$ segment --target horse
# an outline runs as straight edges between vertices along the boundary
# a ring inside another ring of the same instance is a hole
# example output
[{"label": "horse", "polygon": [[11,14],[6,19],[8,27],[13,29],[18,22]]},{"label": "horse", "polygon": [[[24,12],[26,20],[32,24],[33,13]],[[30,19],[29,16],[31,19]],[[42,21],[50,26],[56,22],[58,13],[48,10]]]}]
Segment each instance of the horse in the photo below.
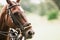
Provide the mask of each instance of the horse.
[{"label": "horse", "polygon": [[[14,30],[16,29],[10,28],[9,32],[10,32],[9,36],[10,38],[8,39],[13,40],[20,40],[20,39],[22,35],[19,33],[21,33],[20,29]],[[22,39],[23,39],[23,38],[22,37]]]},{"label": "horse", "polygon": [[19,28],[21,31],[22,38],[21,36],[20,40],[22,40],[23,35],[25,38],[25,40],[33,37],[31,36],[35,34],[33,33],[35,33],[32,29],[31,23],[29,23],[24,13],[24,11],[20,5],[19,4],[20,0],[16,0],[16,2],[10,0],[6,0],[7,4],[4,6],[3,7],[0,14],[0,40],[9,40],[9,34],[8,36],[9,32],[9,29],[12,28],[14,29]]}]

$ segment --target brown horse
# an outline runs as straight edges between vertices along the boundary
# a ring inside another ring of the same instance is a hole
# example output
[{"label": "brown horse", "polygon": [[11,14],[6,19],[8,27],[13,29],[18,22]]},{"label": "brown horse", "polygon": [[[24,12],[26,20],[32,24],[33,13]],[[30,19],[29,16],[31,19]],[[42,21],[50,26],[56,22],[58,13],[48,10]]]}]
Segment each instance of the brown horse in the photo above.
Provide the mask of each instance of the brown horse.
[{"label": "brown horse", "polygon": [[[7,4],[2,9],[1,13],[0,13],[0,40],[9,40],[8,36],[9,28],[13,28],[16,29],[16,28],[20,28],[22,33],[22,36],[25,36],[27,40],[28,38],[32,38],[32,36],[34,34],[34,31],[32,30],[32,26],[31,27],[24,14],[24,12],[20,5],[19,5],[19,2],[20,0],[16,0],[16,2],[13,1],[10,1],[10,0],[6,0]],[[24,32],[26,32],[24,33]],[[4,32],[5,32],[5,33]],[[4,34],[5,34],[5,35]]]}]

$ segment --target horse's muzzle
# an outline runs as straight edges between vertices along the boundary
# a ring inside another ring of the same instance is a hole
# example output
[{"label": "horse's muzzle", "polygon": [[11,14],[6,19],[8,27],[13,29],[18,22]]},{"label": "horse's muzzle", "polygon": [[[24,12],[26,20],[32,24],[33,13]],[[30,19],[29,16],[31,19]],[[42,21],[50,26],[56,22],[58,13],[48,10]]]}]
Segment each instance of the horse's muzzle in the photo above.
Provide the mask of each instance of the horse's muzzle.
[{"label": "horse's muzzle", "polygon": [[30,30],[26,33],[26,38],[29,39],[31,39],[35,33],[34,31]]},{"label": "horse's muzzle", "polygon": [[30,31],[29,30],[28,35],[34,35],[35,33],[36,32]]}]

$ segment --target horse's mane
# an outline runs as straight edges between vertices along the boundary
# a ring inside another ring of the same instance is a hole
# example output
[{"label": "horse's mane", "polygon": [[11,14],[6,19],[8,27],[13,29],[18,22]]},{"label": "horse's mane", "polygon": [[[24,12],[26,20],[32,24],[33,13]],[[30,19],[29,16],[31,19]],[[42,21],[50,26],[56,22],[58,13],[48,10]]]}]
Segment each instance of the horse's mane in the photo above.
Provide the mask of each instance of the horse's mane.
[{"label": "horse's mane", "polygon": [[3,23],[5,19],[4,20],[6,13],[7,5],[4,5],[1,11],[0,16],[0,29],[1,27],[4,23]]}]

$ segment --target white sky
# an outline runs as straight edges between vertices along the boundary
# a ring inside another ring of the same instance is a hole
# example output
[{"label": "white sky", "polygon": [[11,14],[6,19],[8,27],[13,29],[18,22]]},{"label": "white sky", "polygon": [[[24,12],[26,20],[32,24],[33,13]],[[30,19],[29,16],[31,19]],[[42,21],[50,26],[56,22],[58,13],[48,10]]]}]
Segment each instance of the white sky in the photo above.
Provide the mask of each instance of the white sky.
[{"label": "white sky", "polygon": [[[41,2],[44,2],[44,0],[30,0],[31,3],[38,4]],[[0,2],[2,5],[6,4],[6,0],[0,0]],[[14,1],[16,0],[12,0]]]},{"label": "white sky", "polygon": [[[2,5],[6,4],[6,0],[0,0],[0,2]],[[13,0],[14,1],[16,0]],[[11,0],[11,1],[12,1],[12,0]]]},{"label": "white sky", "polygon": [[40,0],[30,0],[31,3],[38,4],[40,3]]},{"label": "white sky", "polygon": [[30,0],[30,2],[36,4],[40,4],[41,2],[45,2],[45,0]]},{"label": "white sky", "polygon": [[3,4],[7,3],[5,1],[7,0],[0,0],[1,5],[2,4]]}]

